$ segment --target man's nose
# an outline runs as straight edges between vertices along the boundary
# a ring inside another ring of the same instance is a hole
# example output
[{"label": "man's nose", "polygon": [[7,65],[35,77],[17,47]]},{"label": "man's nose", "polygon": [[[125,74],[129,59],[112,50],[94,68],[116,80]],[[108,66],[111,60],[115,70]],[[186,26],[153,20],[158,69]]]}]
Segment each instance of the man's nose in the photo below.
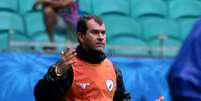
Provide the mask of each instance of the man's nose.
[{"label": "man's nose", "polygon": [[99,40],[103,40],[105,38],[105,34],[104,34],[100,32],[99,31],[98,38]]}]

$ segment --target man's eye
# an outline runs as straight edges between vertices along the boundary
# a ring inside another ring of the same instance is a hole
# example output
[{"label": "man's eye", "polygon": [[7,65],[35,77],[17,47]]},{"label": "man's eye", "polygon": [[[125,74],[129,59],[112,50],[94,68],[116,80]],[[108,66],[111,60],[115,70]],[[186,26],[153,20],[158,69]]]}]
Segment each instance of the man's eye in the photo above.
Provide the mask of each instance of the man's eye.
[{"label": "man's eye", "polygon": [[96,34],[102,33],[100,34],[105,34],[105,31],[101,31],[93,30],[90,32]]},{"label": "man's eye", "polygon": [[100,32],[103,34],[105,34],[105,31]]},{"label": "man's eye", "polygon": [[95,30],[93,31],[92,32],[92,33],[97,34],[100,32]]}]

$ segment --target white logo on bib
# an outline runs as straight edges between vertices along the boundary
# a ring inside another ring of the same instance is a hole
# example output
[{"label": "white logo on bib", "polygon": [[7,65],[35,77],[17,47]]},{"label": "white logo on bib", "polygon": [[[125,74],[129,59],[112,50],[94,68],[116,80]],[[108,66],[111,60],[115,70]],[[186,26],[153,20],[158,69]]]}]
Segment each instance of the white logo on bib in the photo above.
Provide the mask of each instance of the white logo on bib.
[{"label": "white logo on bib", "polygon": [[113,80],[107,80],[106,83],[107,89],[111,92],[113,88],[114,83]]},{"label": "white logo on bib", "polygon": [[76,83],[81,87],[79,88],[86,89],[89,85],[90,87],[90,83]]}]

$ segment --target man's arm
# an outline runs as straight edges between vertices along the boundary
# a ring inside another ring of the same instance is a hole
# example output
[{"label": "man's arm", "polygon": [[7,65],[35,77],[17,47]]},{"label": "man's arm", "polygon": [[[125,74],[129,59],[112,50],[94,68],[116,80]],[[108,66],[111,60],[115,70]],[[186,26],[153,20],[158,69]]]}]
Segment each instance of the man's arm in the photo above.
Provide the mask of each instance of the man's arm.
[{"label": "man's arm", "polygon": [[122,74],[120,70],[114,66],[115,67],[115,71],[117,79],[117,88],[115,92],[115,94],[113,98],[113,101],[130,101],[131,97],[129,93],[126,93],[126,91],[124,87],[123,81]]},{"label": "man's arm", "polygon": [[37,84],[34,89],[34,94],[36,101],[61,101],[64,95],[70,88],[72,84],[73,78],[73,72],[72,68],[69,69],[65,75],[61,76],[58,77],[55,72],[55,67],[51,66],[47,73],[44,77],[44,78],[40,80]]},{"label": "man's arm", "polygon": [[43,79],[39,81],[37,85],[35,86],[34,93],[36,101],[62,101],[62,99],[64,95],[70,88],[72,84],[73,80],[73,73],[72,64],[75,63],[75,59],[76,53],[74,49],[71,49],[67,48],[66,50],[61,52],[61,60],[54,65],[50,67],[47,74],[45,75]]}]

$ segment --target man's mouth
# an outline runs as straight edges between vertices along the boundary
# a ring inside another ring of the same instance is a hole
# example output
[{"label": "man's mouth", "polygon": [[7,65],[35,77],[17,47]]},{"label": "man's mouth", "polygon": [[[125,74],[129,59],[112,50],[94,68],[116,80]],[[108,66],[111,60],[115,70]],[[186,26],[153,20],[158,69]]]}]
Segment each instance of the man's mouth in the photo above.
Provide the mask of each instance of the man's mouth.
[{"label": "man's mouth", "polygon": [[106,45],[103,43],[96,43],[96,46],[99,47],[104,47]]}]

